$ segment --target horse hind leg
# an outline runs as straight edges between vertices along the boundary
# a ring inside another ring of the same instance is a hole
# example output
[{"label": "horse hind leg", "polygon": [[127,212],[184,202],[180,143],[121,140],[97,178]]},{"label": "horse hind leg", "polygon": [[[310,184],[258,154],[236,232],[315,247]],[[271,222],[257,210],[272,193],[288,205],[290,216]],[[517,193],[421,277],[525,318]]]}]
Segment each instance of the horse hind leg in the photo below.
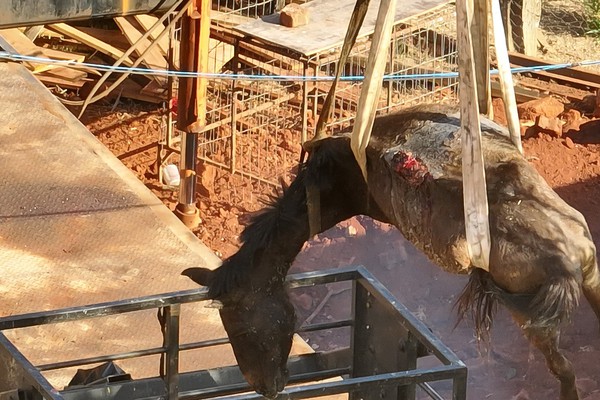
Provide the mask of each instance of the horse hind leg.
[{"label": "horse hind leg", "polygon": [[525,334],[533,345],[538,348],[545,357],[547,366],[552,373],[560,382],[560,400],[578,400],[579,396],[576,386],[576,380],[573,366],[569,360],[562,353],[559,348],[560,328],[536,328],[523,328]]},{"label": "horse hind leg", "polygon": [[600,272],[595,255],[594,255],[589,263],[583,269],[583,280],[582,287],[585,298],[586,298],[596,315],[600,325]]},{"label": "horse hind leg", "polygon": [[563,277],[550,282],[542,287],[538,293],[529,301],[516,307],[516,303],[512,303],[512,307],[508,307],[514,318],[518,323],[531,343],[544,355],[548,369],[560,381],[560,400],[578,400],[579,396],[576,387],[576,379],[574,369],[571,363],[559,349],[560,327],[564,321],[568,321],[573,309],[576,305],[579,294],[579,281],[574,278]]}]

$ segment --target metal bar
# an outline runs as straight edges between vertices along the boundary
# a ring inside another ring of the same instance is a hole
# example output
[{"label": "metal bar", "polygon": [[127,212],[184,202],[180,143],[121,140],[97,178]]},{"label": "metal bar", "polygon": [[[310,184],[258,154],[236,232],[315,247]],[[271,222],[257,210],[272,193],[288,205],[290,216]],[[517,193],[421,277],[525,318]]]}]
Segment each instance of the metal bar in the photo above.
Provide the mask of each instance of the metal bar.
[{"label": "metal bar", "polygon": [[366,287],[373,296],[379,299],[384,307],[395,309],[402,317],[402,323],[404,327],[435,354],[442,362],[450,364],[464,365],[460,359],[437,338],[425,324],[418,319],[386,289],[387,288],[374,278],[374,276],[363,267],[358,267],[357,271],[363,277],[358,281]]},{"label": "metal bar", "polygon": [[[0,391],[15,389],[21,389],[15,385],[22,384],[21,380],[24,380],[43,396],[47,399],[52,400],[64,400],[61,395],[47,380],[40,372],[14,345],[4,334],[0,332],[0,358],[4,363],[3,368],[8,369],[4,372],[5,376],[0,376]],[[6,385],[10,385],[10,387],[3,387]],[[1,372],[3,367],[0,367]]]},{"label": "metal bar", "polygon": [[435,400],[443,400],[445,399],[434,390],[427,382],[422,382],[424,383],[419,383],[418,386],[429,395],[429,397]]},{"label": "metal bar", "polygon": [[[308,136],[308,120],[307,116],[308,110],[308,81],[304,80],[302,83],[302,93],[301,116],[302,120],[301,143],[302,147],[306,143]],[[308,61],[304,60],[303,63],[303,70],[304,76],[307,76],[308,70]]]},{"label": "metal bar", "polygon": [[[457,373],[457,367],[453,366],[439,366],[425,370],[396,372],[384,374],[353,378],[348,378],[338,381],[321,383],[287,388],[280,394],[281,398],[290,399],[301,399],[346,393],[350,393],[358,388],[362,389],[377,389],[383,382],[386,385],[398,385],[417,384],[421,382],[452,379],[453,375]],[[220,400],[239,400],[264,399],[260,394],[253,393],[222,397]]]},{"label": "metal bar", "polygon": [[467,370],[465,366],[464,373],[461,373],[459,377],[454,377],[453,392],[453,400],[462,400],[466,399],[467,387]]},{"label": "metal bar", "polygon": [[[35,366],[41,371],[60,369],[77,366],[93,364],[107,361],[128,359],[156,355],[164,352],[168,349],[165,347],[154,347],[156,348],[107,355],[103,356],[93,357],[46,364]],[[180,345],[178,350],[184,351],[229,344],[229,338],[220,338],[216,339],[190,343]]]},{"label": "metal bar", "polygon": [[342,320],[331,322],[321,323],[304,326],[300,327],[297,331],[298,333],[303,332],[311,332],[320,330],[340,328],[345,327],[349,327],[353,326],[353,319],[345,319],[347,320]]},{"label": "metal bar", "polygon": [[179,330],[180,304],[176,304],[166,307],[165,311],[166,329],[165,335],[167,351],[166,352],[167,360],[166,379],[168,398],[168,400],[179,400]]},{"label": "metal bar", "polygon": [[207,289],[205,288],[191,290],[167,293],[136,298],[117,301],[94,304],[49,311],[24,314],[15,316],[0,318],[0,330],[22,328],[35,325],[42,325],[111,315],[129,312],[158,308],[173,304],[181,304],[207,300]]},{"label": "metal bar", "polygon": [[198,146],[198,136],[196,133],[184,132],[182,134],[180,163],[180,170],[184,172],[184,174],[181,178],[179,198],[179,202],[178,206],[183,208],[181,211],[185,213],[189,211],[188,208],[195,208],[196,163]]},{"label": "metal bar", "polygon": [[320,284],[335,283],[335,282],[350,281],[365,277],[374,278],[363,266],[348,266],[346,267],[309,272],[295,274],[288,276],[286,280],[289,288],[295,288],[313,286]]}]

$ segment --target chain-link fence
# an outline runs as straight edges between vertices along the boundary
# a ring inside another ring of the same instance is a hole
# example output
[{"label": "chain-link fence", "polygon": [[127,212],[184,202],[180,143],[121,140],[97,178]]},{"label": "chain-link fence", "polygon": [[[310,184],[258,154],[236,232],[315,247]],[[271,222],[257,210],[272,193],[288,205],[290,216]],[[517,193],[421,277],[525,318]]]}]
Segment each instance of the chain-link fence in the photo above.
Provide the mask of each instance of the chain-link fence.
[{"label": "chain-link fence", "polygon": [[539,49],[545,45],[545,38],[560,35],[575,37],[580,37],[600,32],[600,0],[500,0],[502,13],[505,23],[505,27],[509,49],[530,55],[535,55]]}]

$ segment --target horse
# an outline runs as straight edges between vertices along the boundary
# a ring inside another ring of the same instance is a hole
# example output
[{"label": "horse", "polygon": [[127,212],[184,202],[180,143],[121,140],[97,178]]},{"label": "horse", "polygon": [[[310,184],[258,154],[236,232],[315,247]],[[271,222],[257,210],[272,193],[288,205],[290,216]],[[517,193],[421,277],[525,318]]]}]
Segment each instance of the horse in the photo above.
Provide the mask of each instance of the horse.
[{"label": "horse", "polygon": [[[214,272],[194,267],[183,272],[197,283],[209,286],[209,296],[223,303],[221,314],[227,331],[246,335],[244,348],[230,337],[244,375],[257,392],[272,396],[281,390],[287,377],[285,366],[294,328],[295,317],[285,290],[285,277],[294,258],[315,231],[314,221],[321,221],[316,231],[322,232],[355,215],[365,215],[379,221],[392,224],[433,262],[450,273],[468,274],[469,279],[456,304],[459,320],[471,317],[478,337],[486,338],[499,305],[506,307],[527,338],[545,357],[549,370],[560,381],[560,400],[578,400],[574,369],[559,347],[560,328],[569,320],[582,292],[600,321],[600,276],[594,243],[584,217],[560,198],[511,142],[507,130],[482,116],[481,123],[488,200],[491,243],[488,271],[471,265],[465,234],[460,128],[460,115],[454,106],[422,105],[375,118],[367,151],[367,183],[354,157],[350,145],[349,130],[314,143],[307,161],[300,166],[296,177],[280,197],[254,217],[241,236],[243,246]],[[265,314],[256,306],[264,301],[269,311]],[[254,334],[261,330],[267,333],[265,340]],[[268,365],[254,361],[265,358]],[[317,198],[318,207],[310,206]]]}]

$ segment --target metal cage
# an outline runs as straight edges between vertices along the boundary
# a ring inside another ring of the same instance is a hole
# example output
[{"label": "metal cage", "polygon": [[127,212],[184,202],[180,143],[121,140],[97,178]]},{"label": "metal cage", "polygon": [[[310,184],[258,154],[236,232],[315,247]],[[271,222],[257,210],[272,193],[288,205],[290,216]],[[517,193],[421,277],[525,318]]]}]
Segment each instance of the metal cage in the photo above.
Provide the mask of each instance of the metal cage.
[{"label": "metal cage", "polygon": [[[465,399],[467,368],[428,328],[393,297],[387,289],[362,267],[349,267],[326,271],[298,274],[287,279],[290,289],[341,282],[352,285],[352,310],[350,318],[300,327],[299,332],[311,332],[345,328],[351,331],[350,346],[335,350],[305,354],[289,358],[290,381],[281,397],[296,399],[317,397],[347,393],[350,399],[415,399],[422,395],[435,399],[444,399],[443,394],[434,389],[434,381],[450,382],[443,387],[446,397],[456,400]],[[45,312],[0,318],[0,331],[17,330],[21,328],[101,317],[113,317],[142,310],[162,310],[164,346],[129,352],[34,366],[6,336],[0,332],[0,399],[49,399],[56,400],[101,399],[122,400],[149,399],[198,399],[219,397],[225,399],[260,399],[260,395],[251,393],[237,366],[225,366],[214,369],[181,373],[177,370],[181,353],[194,349],[203,349],[228,343],[226,338],[183,344],[179,342],[180,309],[183,304],[207,300],[207,289],[199,289]],[[54,388],[43,374],[57,369],[158,354],[162,354],[165,367],[165,376],[114,382],[108,382],[65,390]],[[435,365],[424,368],[417,368],[418,360],[424,356],[435,361]]]},{"label": "metal cage", "polygon": [[[326,81],[313,82],[269,80],[214,80],[209,84],[207,124],[199,135],[199,157],[206,163],[215,167],[232,182],[232,186],[250,184],[256,194],[278,186],[280,177],[289,180],[290,168],[299,157],[302,143],[311,138],[325,98],[331,83]],[[397,22],[394,28],[386,73],[397,77],[385,82],[378,108],[378,113],[385,113],[400,107],[424,101],[456,102],[457,78],[417,77],[413,75],[452,72],[457,72],[456,23],[454,3],[445,3],[419,15]],[[212,36],[221,38],[220,46],[227,46],[227,59],[216,63],[222,67],[218,72],[268,76],[333,76],[338,63],[341,45],[307,53],[300,53],[291,48],[266,42],[259,37],[244,33],[242,25],[234,25],[227,30],[216,27]],[[327,123],[327,130],[333,134],[349,127],[355,117],[362,81],[346,81],[338,84],[333,109]],[[344,76],[363,75],[372,38],[366,35],[358,40],[344,69]],[[263,20],[272,19],[276,16],[266,16]]]}]

